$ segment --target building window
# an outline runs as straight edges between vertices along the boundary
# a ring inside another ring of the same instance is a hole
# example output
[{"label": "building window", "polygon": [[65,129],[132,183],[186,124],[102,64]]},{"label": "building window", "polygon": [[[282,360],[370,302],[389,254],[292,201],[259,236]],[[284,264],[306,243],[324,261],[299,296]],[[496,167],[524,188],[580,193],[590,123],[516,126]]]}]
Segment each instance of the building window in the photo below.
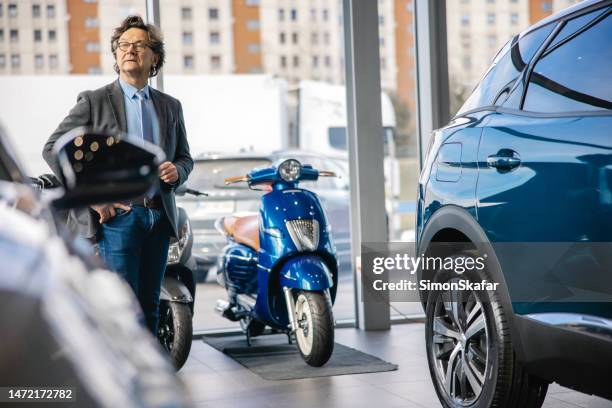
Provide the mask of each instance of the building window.
[{"label": "building window", "polygon": [[492,34],[488,36],[488,43],[489,47],[495,47],[497,44],[497,36],[494,34]]},{"label": "building window", "polygon": [[85,46],[86,52],[93,53],[99,53],[100,51],[100,43],[98,42],[87,42]]},{"label": "building window", "polygon": [[216,69],[220,69],[221,67],[221,57],[217,55],[214,55],[210,57],[210,60],[211,68]]},{"label": "building window", "polygon": [[95,0],[82,0],[85,2],[83,3],[90,4],[95,4],[99,1]]},{"label": "building window", "polygon": [[323,15],[323,19],[324,21],[328,21],[329,19],[329,10],[327,9],[323,9],[322,14]]},{"label": "building window", "polygon": [[467,55],[463,57],[462,61],[463,69],[466,70],[470,70],[471,68],[471,59],[469,55]]},{"label": "building window", "polygon": [[495,24],[495,13],[487,13],[487,24],[491,25]]},{"label": "building window", "polygon": [[510,18],[510,20],[511,24],[515,25],[518,24],[518,13],[511,13]]},{"label": "building window", "polygon": [[286,40],[286,34],[283,32],[282,31],[279,35],[279,40],[280,44],[285,44]]},{"label": "building window", "polygon": [[463,14],[461,17],[461,25],[464,26],[468,26],[470,22],[469,14]]},{"label": "building window", "polygon": [[44,67],[44,58],[42,54],[36,54],[35,57],[34,62],[35,68],[39,69]]},{"label": "building window", "polygon": [[6,58],[4,54],[0,54],[0,68],[5,68],[6,64]]},{"label": "building window", "polygon": [[287,64],[287,61],[286,56],[281,56],[280,59],[280,64],[282,68],[286,68]]},{"label": "building window", "polygon": [[297,20],[297,9],[291,9],[290,13],[291,17],[292,22]]},{"label": "building window", "polygon": [[210,44],[219,44],[220,42],[220,33],[216,31],[212,31],[214,32],[210,32],[209,38],[210,42]]},{"label": "building window", "polygon": [[386,60],[383,56],[380,60],[380,65],[382,70],[386,70]]},{"label": "building window", "polygon": [[278,17],[279,21],[284,21],[285,19],[285,10],[281,8],[278,11]]},{"label": "building window", "polygon": [[11,29],[10,32],[10,42],[18,42],[19,40],[19,33],[17,29]]},{"label": "building window", "polygon": [[21,63],[20,55],[18,54],[12,54],[11,57],[11,67],[14,68],[20,68]]},{"label": "building window", "polygon": [[259,6],[260,2],[260,0],[246,0],[246,5],[249,6]]},{"label": "building window", "polygon": [[98,66],[90,66],[88,69],[88,74],[93,75],[97,75],[102,73],[102,71],[100,67]]},{"label": "building window", "polygon": [[41,16],[41,8],[39,4],[36,4],[32,5],[32,17],[35,18],[40,18]]},{"label": "building window", "polygon": [[94,28],[98,27],[98,19],[95,17],[87,17],[85,20],[85,27],[88,28]]},{"label": "building window", "polygon": [[49,30],[48,33],[48,40],[51,42],[55,42],[57,38],[57,34],[55,30]]},{"label": "building window", "polygon": [[316,9],[312,8],[310,11],[310,16],[312,21],[316,21]]},{"label": "building window", "polygon": [[193,33],[191,32],[183,32],[182,35],[182,41],[183,45],[192,45],[193,43]]},{"label": "building window", "polygon": [[259,30],[260,28],[260,21],[256,19],[252,19],[247,21],[247,29],[254,31],[255,30]]},{"label": "building window", "polygon": [[47,5],[47,18],[55,18],[56,14],[56,12],[55,5],[49,4],[51,5]]},{"label": "building window", "polygon": [[293,55],[293,67],[297,68],[298,66],[299,68],[299,56],[295,55],[294,57]]},{"label": "building window", "polygon": [[385,41],[384,37],[379,37],[379,45],[382,47],[384,47],[385,43]]},{"label": "building window", "polygon": [[312,58],[312,64],[313,68],[314,68],[318,67],[319,59],[319,57],[315,55]]},{"label": "building window", "polygon": [[325,32],[324,35],[324,44],[329,45],[330,43],[330,36],[329,32]]},{"label": "building window", "polygon": [[217,8],[209,8],[208,13],[210,21],[211,20],[218,20],[219,18],[219,9]]},{"label": "building window", "polygon": [[57,68],[58,66],[58,56],[55,54],[53,54],[49,56],[49,67],[52,68]]},{"label": "building window", "polygon": [[379,15],[379,25],[384,25],[384,17],[383,15]]},{"label": "building window", "polygon": [[548,1],[546,1],[541,4],[541,6],[543,11],[546,12],[551,12],[552,10],[552,2]]},{"label": "building window", "polygon": [[4,42],[4,29],[0,29],[0,42]]},{"label": "building window", "polygon": [[257,43],[252,43],[248,45],[248,52],[252,54],[256,54],[260,52],[260,45]]},{"label": "building window", "polygon": [[41,42],[42,40],[42,31],[39,29],[35,30],[34,31],[34,42]]},{"label": "building window", "polygon": [[182,20],[191,20],[192,18],[192,8],[190,7],[182,7],[181,10],[181,16]]},{"label": "building window", "polygon": [[311,43],[314,45],[318,44],[318,33],[314,32],[311,35]]},{"label": "building window", "polygon": [[10,18],[14,18],[18,16],[18,13],[17,4],[9,4],[8,7],[8,15]]},{"label": "building window", "polygon": [[487,0],[487,3],[492,4],[496,3],[495,2],[495,0]]},{"label": "building window", "polygon": [[183,65],[185,69],[193,69],[194,67],[194,57],[191,55],[185,55],[183,58]]},{"label": "building window", "polygon": [[3,7],[3,3],[0,3],[0,17],[3,17],[4,11]]},{"label": "building window", "polygon": [[293,34],[292,32],[292,43],[294,44],[298,44],[298,33],[294,32]]},{"label": "building window", "polygon": [[331,58],[328,54],[328,56],[325,56],[324,63],[326,67],[331,67]]}]

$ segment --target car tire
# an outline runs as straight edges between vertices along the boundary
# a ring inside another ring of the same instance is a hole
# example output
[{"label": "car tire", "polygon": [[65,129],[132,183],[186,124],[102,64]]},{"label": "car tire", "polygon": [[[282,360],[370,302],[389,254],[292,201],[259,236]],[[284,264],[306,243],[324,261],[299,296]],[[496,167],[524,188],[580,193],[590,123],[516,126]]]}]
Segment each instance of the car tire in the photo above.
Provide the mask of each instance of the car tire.
[{"label": "car tire", "polygon": [[163,301],[160,304],[160,319],[158,331],[158,338],[163,347],[166,351],[173,365],[177,371],[184,365],[189,355],[193,338],[192,315],[189,305],[182,303]]},{"label": "car tire", "polygon": [[[511,314],[502,307],[498,293],[491,291],[455,291],[433,290],[429,293],[426,309],[426,344],[428,364],[435,390],[443,406],[449,408],[502,408],[536,408],[542,406],[549,384],[525,372],[514,351],[510,331]],[[464,279],[474,282],[485,280],[492,282],[485,269],[468,271],[460,275],[451,270],[438,270],[432,281],[441,283]],[[477,257],[474,252],[463,251],[450,257],[453,258]]]}]

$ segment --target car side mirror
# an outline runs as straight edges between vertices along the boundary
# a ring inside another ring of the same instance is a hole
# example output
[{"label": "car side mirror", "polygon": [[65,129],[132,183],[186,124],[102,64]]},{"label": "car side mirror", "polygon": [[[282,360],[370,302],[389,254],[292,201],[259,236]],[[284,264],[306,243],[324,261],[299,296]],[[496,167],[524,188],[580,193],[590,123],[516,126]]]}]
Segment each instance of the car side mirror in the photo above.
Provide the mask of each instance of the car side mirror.
[{"label": "car side mirror", "polygon": [[70,208],[100,203],[119,201],[143,195],[149,191],[158,177],[158,168],[165,158],[163,151],[156,146],[142,140],[129,138],[120,134],[110,134],[86,128],[77,128],[64,135],[56,142],[54,150],[60,169],[60,179],[66,193],[52,203],[59,208]]}]

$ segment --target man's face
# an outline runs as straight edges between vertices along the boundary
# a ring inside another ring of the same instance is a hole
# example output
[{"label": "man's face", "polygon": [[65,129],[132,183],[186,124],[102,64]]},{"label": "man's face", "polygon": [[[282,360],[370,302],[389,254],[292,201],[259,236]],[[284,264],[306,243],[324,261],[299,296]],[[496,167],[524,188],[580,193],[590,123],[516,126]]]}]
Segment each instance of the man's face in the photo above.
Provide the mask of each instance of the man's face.
[{"label": "man's face", "polygon": [[[118,46],[116,50],[116,61],[120,71],[132,75],[144,75],[148,76],[152,66],[156,63],[158,58],[148,46],[149,42],[147,31],[137,28],[130,28],[122,34],[118,41]],[[122,46],[126,46],[127,43],[138,44],[136,45],[129,45],[126,51],[122,50]]]}]

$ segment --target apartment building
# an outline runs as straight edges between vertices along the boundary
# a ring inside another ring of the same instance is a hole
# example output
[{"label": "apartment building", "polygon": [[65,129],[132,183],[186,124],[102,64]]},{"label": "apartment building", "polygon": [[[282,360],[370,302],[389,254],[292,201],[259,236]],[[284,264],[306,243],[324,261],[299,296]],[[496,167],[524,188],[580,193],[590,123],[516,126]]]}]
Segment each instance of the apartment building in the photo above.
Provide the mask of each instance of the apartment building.
[{"label": "apartment building", "polygon": [[0,0],[0,75],[15,74],[66,74],[70,72],[68,45],[68,26],[66,20],[66,2],[62,0],[54,1],[19,0],[9,1]]}]

